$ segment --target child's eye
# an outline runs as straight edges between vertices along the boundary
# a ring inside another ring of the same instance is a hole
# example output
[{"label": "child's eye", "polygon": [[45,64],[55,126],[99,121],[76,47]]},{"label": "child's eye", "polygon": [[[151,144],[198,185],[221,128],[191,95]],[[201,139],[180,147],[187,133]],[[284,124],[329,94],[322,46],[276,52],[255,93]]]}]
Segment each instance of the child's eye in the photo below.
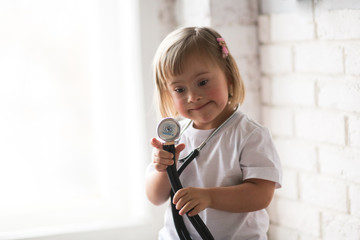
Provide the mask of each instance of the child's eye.
[{"label": "child's eye", "polygon": [[184,92],[185,89],[183,88],[175,88],[175,92],[180,93]]},{"label": "child's eye", "polygon": [[203,80],[199,82],[199,86],[203,86],[207,84],[208,82],[208,80]]}]

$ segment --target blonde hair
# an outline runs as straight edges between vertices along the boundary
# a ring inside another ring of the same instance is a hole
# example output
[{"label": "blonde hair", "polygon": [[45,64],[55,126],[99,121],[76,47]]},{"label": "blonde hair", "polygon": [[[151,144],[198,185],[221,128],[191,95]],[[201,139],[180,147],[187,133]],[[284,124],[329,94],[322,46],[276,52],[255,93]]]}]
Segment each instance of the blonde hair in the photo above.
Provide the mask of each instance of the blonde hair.
[{"label": "blonde hair", "polygon": [[187,58],[192,54],[196,53],[216,63],[223,71],[230,82],[232,88],[229,92],[229,98],[231,98],[231,105],[235,107],[243,102],[245,94],[245,90],[243,80],[242,80],[235,60],[230,53],[227,57],[223,58],[222,53],[222,48],[218,43],[217,38],[221,38],[221,35],[211,28],[205,27],[185,27],[176,30],[169,34],[162,42],[158,48],[153,61],[154,67],[155,81],[157,88],[157,92],[159,108],[162,117],[177,117],[180,116],[174,106],[173,101],[167,86],[167,79],[172,76],[176,76],[182,73],[184,64]]}]

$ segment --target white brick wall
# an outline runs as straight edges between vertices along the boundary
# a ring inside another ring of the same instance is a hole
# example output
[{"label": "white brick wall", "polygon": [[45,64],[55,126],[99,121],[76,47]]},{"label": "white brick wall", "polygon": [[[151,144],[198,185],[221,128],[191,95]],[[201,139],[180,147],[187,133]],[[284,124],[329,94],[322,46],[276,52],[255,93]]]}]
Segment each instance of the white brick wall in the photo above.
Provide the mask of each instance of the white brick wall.
[{"label": "white brick wall", "polygon": [[321,42],[315,42],[311,43],[303,43],[296,45],[294,50],[295,54],[294,58],[295,64],[294,62],[296,72],[313,73],[334,74],[338,74],[343,73],[343,49],[339,46],[337,44],[333,44]]},{"label": "white brick wall", "polygon": [[359,43],[357,44],[348,44],[344,45],[345,55],[345,73],[351,75],[360,75],[360,57],[359,59],[360,51],[360,45]]},{"label": "white brick wall", "polygon": [[348,137],[349,145],[353,147],[360,147],[360,116],[349,116],[348,123]]},{"label": "white brick wall", "polygon": [[[301,172],[316,173],[318,170],[318,165],[317,158],[318,152],[317,147],[313,144],[309,142],[304,140],[300,140],[293,137],[288,137],[284,138],[280,137],[273,133],[276,137],[275,138],[275,144],[277,148],[280,158],[282,162],[282,166],[287,170],[292,171],[297,171],[301,170]],[[286,186],[286,182],[284,180],[284,186]],[[283,174],[285,175],[286,170]]]},{"label": "white brick wall", "polygon": [[[220,0],[222,1],[214,0],[210,0],[211,18],[211,22],[212,26],[216,28],[220,26],[239,25],[237,24],[244,25],[252,25],[256,24],[257,19],[258,15],[258,5],[257,1],[251,0],[244,0],[240,1],[232,0]],[[196,2],[195,0],[191,2]]]},{"label": "white brick wall", "polygon": [[288,73],[292,72],[293,65],[292,60],[292,49],[290,45],[263,45],[261,46],[260,47],[260,57],[261,69],[263,73],[270,74],[281,74]]},{"label": "white brick wall", "polygon": [[360,221],[358,217],[355,217],[348,214],[341,214],[334,212],[326,212],[322,214],[322,218],[323,240],[337,240],[341,239],[346,240],[356,240],[360,239]]},{"label": "white brick wall", "polygon": [[273,42],[291,41],[302,40],[308,40],[313,39],[314,35],[314,29],[315,25],[312,18],[312,14],[287,13],[285,14],[274,14],[270,16],[271,21],[270,26],[271,38]]},{"label": "white brick wall", "polygon": [[295,115],[295,130],[297,138],[302,138],[308,140],[312,140],[320,142],[324,142],[342,145],[345,144],[345,129],[344,116],[336,112],[313,109],[309,110],[305,110],[298,111]]},{"label": "white brick wall", "polygon": [[340,9],[329,11],[320,9],[317,13],[316,16],[317,32],[319,39],[326,40],[353,40],[360,39],[360,13],[358,9]]},{"label": "white brick wall", "polygon": [[319,78],[318,85],[319,89],[318,98],[319,102],[319,106],[322,107],[334,109],[351,111],[360,112],[360,84],[359,77],[338,76],[336,77],[325,77]]},{"label": "white brick wall", "polygon": [[347,147],[323,146],[319,146],[319,152],[318,156],[319,158],[320,172],[324,174],[328,175],[339,180],[343,180],[360,184],[360,150],[355,148]]},{"label": "white brick wall", "polygon": [[283,227],[279,227],[275,225],[272,225],[269,230],[269,234],[268,234],[270,239],[281,239],[294,240],[298,240],[298,238],[297,231],[295,230]]},{"label": "white brick wall", "polygon": [[277,198],[269,208],[268,210],[271,217],[271,220],[274,225],[282,226],[285,228],[296,230],[297,232],[301,232],[315,236],[320,236],[320,211],[317,209],[307,204],[303,203],[299,203],[298,201],[290,200],[283,198]]},{"label": "white brick wall", "polygon": [[269,88],[265,90],[269,94],[269,98],[266,103],[271,104],[287,106],[297,105],[302,106],[315,106],[315,79],[306,76],[296,75],[282,75],[272,77],[270,81]]},{"label": "white brick wall", "polygon": [[260,12],[258,20],[260,67],[262,74],[260,84],[262,103],[261,111],[263,124],[269,127],[273,135],[282,162],[284,174],[283,181],[283,188],[277,191],[269,210],[271,221],[269,240],[286,240],[290,239],[303,240],[360,240],[360,26],[360,3],[354,0],[340,1],[323,0],[319,1],[298,1],[260,0]]},{"label": "white brick wall", "polygon": [[350,212],[353,216],[358,217],[360,217],[360,203],[359,198],[360,200],[360,186],[356,185],[350,185],[349,193],[350,205]]},{"label": "white brick wall", "polygon": [[347,195],[346,197],[347,190],[346,185],[337,179],[330,177],[324,177],[318,174],[301,174],[299,182],[300,190],[300,197],[301,201],[314,205],[320,208],[327,208],[343,212],[347,212]]}]

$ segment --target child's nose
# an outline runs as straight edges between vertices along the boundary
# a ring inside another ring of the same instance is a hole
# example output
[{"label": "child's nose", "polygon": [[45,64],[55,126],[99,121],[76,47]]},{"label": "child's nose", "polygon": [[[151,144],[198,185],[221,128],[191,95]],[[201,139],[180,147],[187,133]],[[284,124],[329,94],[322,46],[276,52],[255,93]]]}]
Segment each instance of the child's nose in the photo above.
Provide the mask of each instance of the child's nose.
[{"label": "child's nose", "polygon": [[188,96],[188,102],[196,102],[200,100],[202,99],[200,98],[202,98],[200,93],[197,91],[191,91],[190,89]]}]

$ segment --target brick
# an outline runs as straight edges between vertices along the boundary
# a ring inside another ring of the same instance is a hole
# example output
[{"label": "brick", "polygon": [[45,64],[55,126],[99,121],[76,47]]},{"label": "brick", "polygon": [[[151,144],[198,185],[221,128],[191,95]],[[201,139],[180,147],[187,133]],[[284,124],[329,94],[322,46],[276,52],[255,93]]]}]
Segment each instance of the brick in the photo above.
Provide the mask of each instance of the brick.
[{"label": "brick", "polygon": [[207,0],[200,0],[196,1],[186,0],[182,0],[180,5],[175,13],[176,13],[178,19],[177,20],[180,25],[189,26],[209,26],[211,23],[213,15],[212,17],[210,14],[210,8],[209,1]]},{"label": "brick", "polygon": [[318,237],[310,235],[304,234],[300,234],[300,236],[298,240],[323,240],[319,237]]},{"label": "brick", "polygon": [[349,189],[349,194],[350,210],[350,214],[352,215],[360,218],[360,185],[351,185]]},{"label": "brick", "polygon": [[278,198],[269,205],[268,211],[271,218],[271,222],[276,225],[279,225],[283,227],[288,228],[294,229],[302,232],[308,234],[315,236],[319,236],[320,232],[320,214],[317,209],[298,201],[284,199],[282,198]]},{"label": "brick", "polygon": [[315,146],[305,141],[287,139],[276,138],[274,141],[280,157],[280,159],[284,168],[287,168],[309,172],[317,172],[317,154]]},{"label": "brick", "polygon": [[319,146],[319,156],[320,172],[324,174],[350,181],[360,183],[360,160],[359,158],[360,154],[360,150],[357,149],[328,146]]},{"label": "brick", "polygon": [[261,116],[260,107],[260,98],[259,94],[261,94],[257,91],[247,91],[246,93],[246,97],[242,105],[241,106],[241,110],[243,111],[250,117],[257,121],[260,121],[260,114]]},{"label": "brick", "polygon": [[323,240],[356,240],[360,239],[360,219],[356,217],[350,215],[344,214],[332,213],[324,212],[322,218]]},{"label": "brick", "polygon": [[293,134],[293,115],[291,111],[286,109],[282,109],[269,107],[263,107],[261,112],[262,116],[262,123],[269,128],[274,136],[292,136]]},{"label": "brick", "polygon": [[270,20],[269,16],[265,15],[260,15],[258,19],[258,29],[259,41],[262,43],[269,43],[270,41]]},{"label": "brick", "polygon": [[260,81],[261,89],[261,99],[263,103],[267,104],[271,104],[271,84],[272,86],[271,79],[269,77],[263,76],[262,77]]},{"label": "brick", "polygon": [[[211,20],[212,25],[215,27],[226,25],[234,25],[241,24],[243,25],[256,24],[258,13],[258,6],[257,1],[249,0],[244,0],[240,1],[236,0],[224,0],[220,1],[216,0],[210,0]],[[192,4],[197,1],[191,1]]]},{"label": "brick", "polygon": [[354,78],[350,77],[332,78],[327,77],[326,79],[319,79],[318,85],[319,89],[318,96],[318,102],[319,106],[323,107],[332,108],[336,109],[360,112],[360,83],[359,79]]},{"label": "brick", "polygon": [[284,239],[289,240],[298,240],[298,234],[296,230],[291,229],[279,226],[274,225],[270,225],[269,231],[268,234],[268,239],[271,240],[280,240]]},{"label": "brick", "polygon": [[257,25],[234,25],[228,26],[224,25],[216,28],[217,31],[223,36],[226,41],[229,48],[230,53],[235,57],[244,56],[254,56],[258,55],[258,46]]},{"label": "brick", "polygon": [[322,176],[313,174],[301,174],[299,179],[300,195],[300,199],[308,203],[314,204],[320,207],[346,212],[347,210],[346,185],[332,178]]},{"label": "brick", "polygon": [[261,69],[263,73],[268,74],[279,74],[292,72],[292,50],[291,46],[277,45],[264,45],[260,47],[260,57]]},{"label": "brick", "polygon": [[274,0],[261,0],[260,3],[260,8],[262,13],[286,13],[290,12],[299,13],[312,13],[312,2],[310,1],[294,1]]},{"label": "brick", "polygon": [[345,55],[345,73],[348,74],[356,75],[360,75],[360,57],[359,59],[360,53],[360,44],[353,44],[349,45],[345,45],[344,49]]},{"label": "brick", "polygon": [[340,9],[342,10],[322,11],[318,11],[316,15],[316,19],[318,35],[319,39],[330,40],[345,40],[360,39],[360,9]]},{"label": "brick", "polygon": [[298,187],[297,174],[295,171],[286,169],[283,169],[283,183],[281,188],[276,190],[275,194],[280,197],[290,199],[297,200],[298,198]]},{"label": "brick", "polygon": [[170,32],[174,30],[178,24],[178,21],[176,13],[175,15],[174,13],[176,9],[176,5],[174,1],[160,0],[158,5],[159,7],[157,17],[158,22],[159,20],[159,30],[161,34],[162,35],[160,39],[164,37]]},{"label": "brick", "polygon": [[295,113],[295,132],[296,136],[307,139],[317,141],[342,145],[346,144],[345,143],[345,128],[344,117],[340,114],[333,112],[317,110],[303,110]]},{"label": "brick", "polygon": [[316,1],[315,3],[317,12],[318,11],[334,10],[339,9],[360,9],[360,1],[349,0],[335,1],[331,1],[328,0],[324,1]]},{"label": "brick", "polygon": [[315,80],[311,79],[307,79],[301,76],[291,75],[285,76],[276,76],[271,79],[271,85],[270,89],[271,93],[271,99],[270,103],[277,105],[288,105],[292,106],[296,105],[303,106],[315,106]]},{"label": "brick", "polygon": [[317,73],[334,74],[343,73],[343,56],[342,49],[340,46],[324,43],[308,43],[308,44],[295,45],[295,57],[294,64],[296,72],[313,73]]},{"label": "brick", "polygon": [[348,133],[349,145],[352,146],[356,147],[360,147],[360,116],[350,116],[348,119]]},{"label": "brick", "polygon": [[245,85],[246,91],[259,91],[260,79],[259,61],[257,56],[252,56],[240,57],[236,58],[236,59],[240,73]]},{"label": "brick", "polygon": [[311,14],[295,13],[287,13],[283,14],[275,14],[271,15],[270,20],[270,34],[272,42],[287,41],[292,41],[307,40],[314,39],[315,33],[313,19]]}]

